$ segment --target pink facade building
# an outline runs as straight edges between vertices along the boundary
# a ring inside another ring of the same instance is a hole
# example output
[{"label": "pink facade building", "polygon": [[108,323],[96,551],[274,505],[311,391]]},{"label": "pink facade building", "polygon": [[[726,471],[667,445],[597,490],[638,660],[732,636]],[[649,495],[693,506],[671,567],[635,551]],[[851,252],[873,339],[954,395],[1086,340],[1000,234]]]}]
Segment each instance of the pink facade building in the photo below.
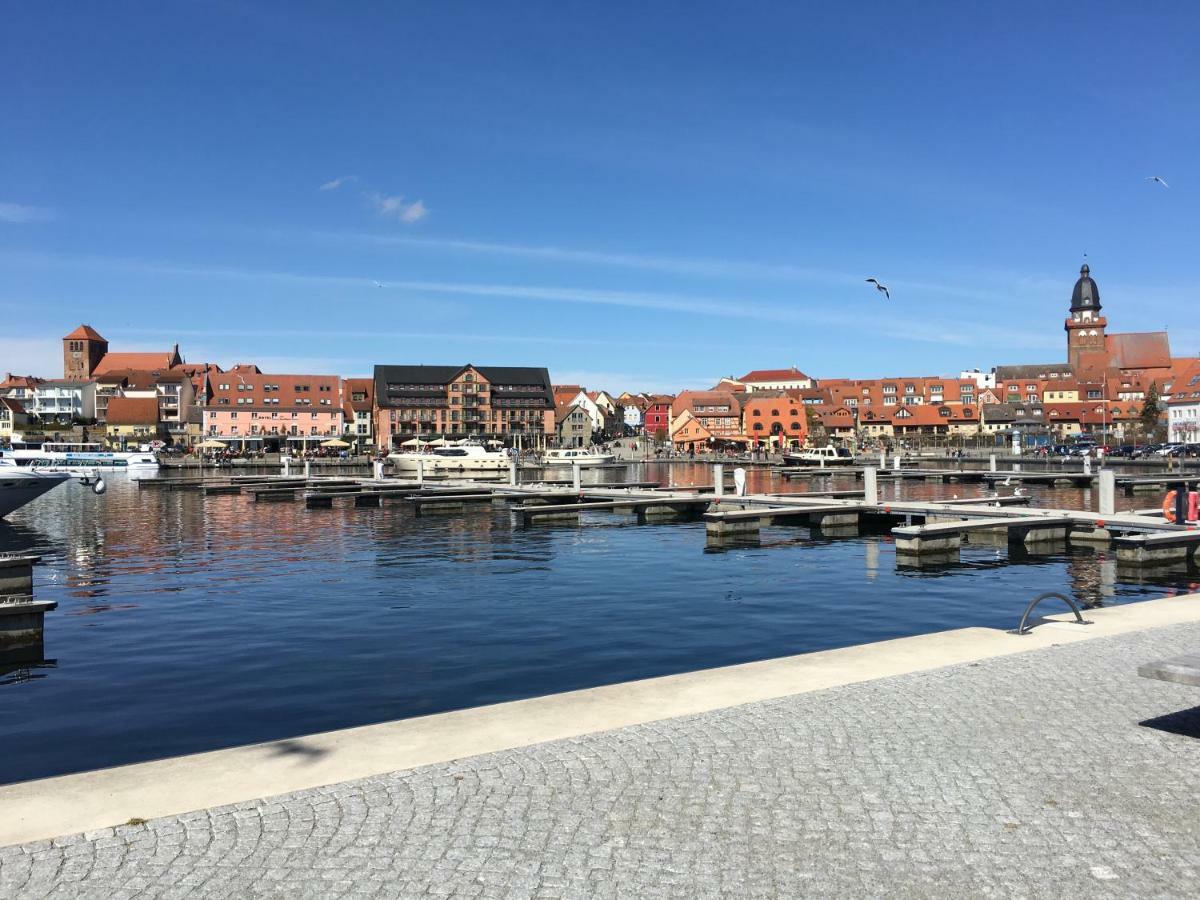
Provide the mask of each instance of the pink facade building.
[{"label": "pink facade building", "polygon": [[344,430],[344,406],[339,375],[291,375],[263,374],[256,366],[241,365],[209,377],[210,394],[203,413],[204,438],[229,444],[232,448],[270,451],[313,449],[324,441],[342,437]]}]

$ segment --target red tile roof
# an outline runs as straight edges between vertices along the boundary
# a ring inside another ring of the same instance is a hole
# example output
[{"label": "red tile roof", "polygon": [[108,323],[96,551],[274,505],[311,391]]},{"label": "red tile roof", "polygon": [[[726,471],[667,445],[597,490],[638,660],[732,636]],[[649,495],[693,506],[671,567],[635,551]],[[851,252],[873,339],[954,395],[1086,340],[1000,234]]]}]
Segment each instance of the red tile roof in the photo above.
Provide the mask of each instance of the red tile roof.
[{"label": "red tile roof", "polygon": [[763,370],[753,370],[737,380],[746,383],[804,380],[810,380],[807,375],[795,367],[785,369]]},{"label": "red tile roof", "polygon": [[157,398],[151,397],[146,398],[138,397],[114,397],[109,400],[106,421],[110,425],[156,425],[159,420],[159,410]]},{"label": "red tile roof", "polygon": [[94,329],[90,325],[82,324],[63,339],[65,340],[79,340],[83,339],[99,341],[107,343],[107,341]]},{"label": "red tile roof", "polygon": [[335,375],[289,375],[260,373],[252,367],[236,367],[230,371],[208,378],[212,396],[207,405],[231,410],[244,409],[276,411],[342,412],[341,379]]},{"label": "red tile roof", "polygon": [[1110,357],[1111,365],[1121,368],[1170,368],[1172,363],[1167,331],[1157,332],[1114,334],[1106,335],[1106,349]]},{"label": "red tile roof", "polygon": [[94,370],[92,375],[102,375],[117,370],[138,370],[143,371],[166,370],[171,368],[173,353],[168,352],[114,352],[106,353]]},{"label": "red tile roof", "polygon": [[0,390],[19,388],[33,388],[44,381],[43,379],[30,375],[24,376],[20,376],[8,374],[4,381],[0,383]]},{"label": "red tile roof", "polygon": [[[344,398],[347,409],[358,411],[371,411],[373,406],[374,378],[348,378],[343,380],[343,386]],[[359,401],[353,400],[353,393],[365,392],[365,399]]]},{"label": "red tile roof", "polygon": [[14,399],[4,398],[0,398],[0,405],[6,406],[13,414],[24,414],[26,411],[22,404],[18,401]]}]

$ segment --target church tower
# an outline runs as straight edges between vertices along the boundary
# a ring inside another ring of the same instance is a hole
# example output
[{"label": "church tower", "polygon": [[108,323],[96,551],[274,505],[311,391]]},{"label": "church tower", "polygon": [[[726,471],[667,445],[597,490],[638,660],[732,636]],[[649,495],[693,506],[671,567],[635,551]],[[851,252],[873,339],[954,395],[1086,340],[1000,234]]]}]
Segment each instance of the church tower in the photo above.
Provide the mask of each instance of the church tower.
[{"label": "church tower", "polygon": [[94,371],[108,351],[108,342],[89,325],[82,325],[63,338],[63,376],[65,380],[76,381],[85,381],[90,380]]},{"label": "church tower", "polygon": [[1084,369],[1104,368],[1107,360],[1105,331],[1107,322],[1102,314],[1098,287],[1090,275],[1089,267],[1085,262],[1080,271],[1080,277],[1074,287],[1070,309],[1070,317],[1066,319],[1064,327],[1067,333],[1068,362],[1077,376]]}]

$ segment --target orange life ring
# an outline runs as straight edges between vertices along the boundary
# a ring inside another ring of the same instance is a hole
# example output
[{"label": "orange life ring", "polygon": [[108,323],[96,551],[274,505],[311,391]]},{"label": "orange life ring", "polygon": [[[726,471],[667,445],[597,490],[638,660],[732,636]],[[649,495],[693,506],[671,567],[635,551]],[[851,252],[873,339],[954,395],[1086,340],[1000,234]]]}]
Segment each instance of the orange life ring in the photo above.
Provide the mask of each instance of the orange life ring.
[{"label": "orange life ring", "polygon": [[1175,504],[1177,491],[1171,490],[1165,496],[1162,506],[1162,511],[1165,519],[1169,522],[1176,523]]}]

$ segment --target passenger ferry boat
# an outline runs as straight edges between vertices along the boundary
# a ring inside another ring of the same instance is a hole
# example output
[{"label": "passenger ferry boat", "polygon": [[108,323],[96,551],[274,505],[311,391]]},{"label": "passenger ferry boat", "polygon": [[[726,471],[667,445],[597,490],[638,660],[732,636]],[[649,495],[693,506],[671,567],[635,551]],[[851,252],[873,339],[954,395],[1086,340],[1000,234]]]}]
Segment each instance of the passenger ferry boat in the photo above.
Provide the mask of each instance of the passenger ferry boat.
[{"label": "passenger ferry boat", "polygon": [[84,469],[145,474],[157,472],[159,465],[154,453],[146,451],[104,451],[100,443],[46,443],[38,447],[27,447],[4,451],[0,455],[15,462],[19,466],[31,466],[43,470],[60,470],[69,473]]},{"label": "passenger ferry boat", "polygon": [[582,467],[597,466],[613,462],[616,455],[580,448],[548,449],[544,454],[543,461],[545,465],[578,465]]},{"label": "passenger ferry boat", "polygon": [[426,475],[454,472],[485,472],[496,473],[509,471],[510,453],[504,449],[492,450],[478,444],[464,443],[435,448],[431,450],[388,454],[388,458],[393,464],[398,473],[409,474],[418,472],[419,464],[423,463],[423,470]]}]

